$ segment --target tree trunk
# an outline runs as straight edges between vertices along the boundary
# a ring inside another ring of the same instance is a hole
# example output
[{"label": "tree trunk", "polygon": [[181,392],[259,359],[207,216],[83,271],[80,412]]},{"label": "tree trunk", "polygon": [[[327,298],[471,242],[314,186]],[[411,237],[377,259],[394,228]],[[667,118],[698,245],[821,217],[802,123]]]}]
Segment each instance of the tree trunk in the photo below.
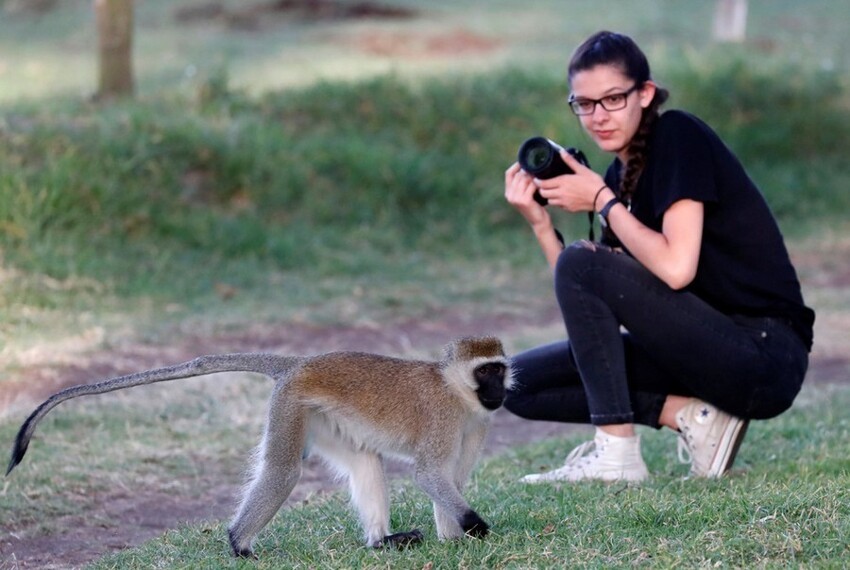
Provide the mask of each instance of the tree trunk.
[{"label": "tree trunk", "polygon": [[715,41],[724,42],[741,42],[745,40],[746,32],[747,10],[748,12],[747,0],[717,0],[715,11],[713,29],[713,36]]},{"label": "tree trunk", "polygon": [[97,98],[107,98],[132,96],[134,91],[134,83],[132,59],[133,13],[133,0],[94,0],[94,5],[98,34],[99,62],[99,80]]}]

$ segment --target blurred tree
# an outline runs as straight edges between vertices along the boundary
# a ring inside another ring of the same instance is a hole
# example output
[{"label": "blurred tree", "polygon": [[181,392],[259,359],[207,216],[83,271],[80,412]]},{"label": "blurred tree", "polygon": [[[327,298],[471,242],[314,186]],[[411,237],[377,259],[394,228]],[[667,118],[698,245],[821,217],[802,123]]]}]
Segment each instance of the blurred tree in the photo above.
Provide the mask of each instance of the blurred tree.
[{"label": "blurred tree", "polygon": [[746,29],[747,13],[748,9],[747,0],[717,0],[715,11],[713,27],[713,36],[716,41],[723,42],[740,42],[744,41],[746,34]]},{"label": "blurred tree", "polygon": [[132,60],[133,19],[134,9],[133,0],[93,0],[98,33],[98,56],[99,82],[96,98],[108,98],[132,96],[134,91],[134,78]]}]

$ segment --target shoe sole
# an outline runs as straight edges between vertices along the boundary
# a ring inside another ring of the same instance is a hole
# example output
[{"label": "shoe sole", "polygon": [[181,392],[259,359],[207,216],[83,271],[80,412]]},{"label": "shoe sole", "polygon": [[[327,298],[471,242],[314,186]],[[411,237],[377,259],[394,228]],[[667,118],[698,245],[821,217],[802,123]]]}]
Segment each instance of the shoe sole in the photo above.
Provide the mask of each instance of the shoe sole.
[{"label": "shoe sole", "polygon": [[728,425],[725,431],[718,446],[718,450],[712,462],[707,476],[716,478],[721,476],[731,468],[733,464],[748,427],[750,421],[746,420],[736,419]]},{"label": "shoe sole", "polygon": [[649,474],[647,470],[646,472],[626,474],[621,472],[607,472],[595,477],[584,477],[572,478],[567,476],[561,477],[556,476],[550,477],[543,475],[527,475],[519,479],[519,482],[529,484],[556,483],[576,483],[589,481],[639,483],[649,479]]}]

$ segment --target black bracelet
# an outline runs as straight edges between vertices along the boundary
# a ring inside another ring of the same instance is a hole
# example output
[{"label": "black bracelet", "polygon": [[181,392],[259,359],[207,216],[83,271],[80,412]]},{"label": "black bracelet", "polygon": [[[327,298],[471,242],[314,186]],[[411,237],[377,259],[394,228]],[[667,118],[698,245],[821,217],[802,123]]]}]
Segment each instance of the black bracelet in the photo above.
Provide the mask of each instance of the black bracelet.
[{"label": "black bracelet", "polygon": [[596,192],[592,205],[592,210],[595,211],[596,207],[596,203],[602,191],[606,188],[607,188],[607,184],[605,184]]}]

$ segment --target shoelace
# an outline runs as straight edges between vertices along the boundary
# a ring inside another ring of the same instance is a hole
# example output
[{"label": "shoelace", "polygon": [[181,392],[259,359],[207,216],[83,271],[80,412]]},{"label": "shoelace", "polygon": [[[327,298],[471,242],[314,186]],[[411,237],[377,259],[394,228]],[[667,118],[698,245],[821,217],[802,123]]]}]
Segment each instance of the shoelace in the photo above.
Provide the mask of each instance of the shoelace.
[{"label": "shoelace", "polygon": [[564,465],[569,465],[579,459],[588,452],[591,448],[595,446],[595,440],[591,440],[583,443],[578,446],[571,451],[568,455],[565,460]]}]

